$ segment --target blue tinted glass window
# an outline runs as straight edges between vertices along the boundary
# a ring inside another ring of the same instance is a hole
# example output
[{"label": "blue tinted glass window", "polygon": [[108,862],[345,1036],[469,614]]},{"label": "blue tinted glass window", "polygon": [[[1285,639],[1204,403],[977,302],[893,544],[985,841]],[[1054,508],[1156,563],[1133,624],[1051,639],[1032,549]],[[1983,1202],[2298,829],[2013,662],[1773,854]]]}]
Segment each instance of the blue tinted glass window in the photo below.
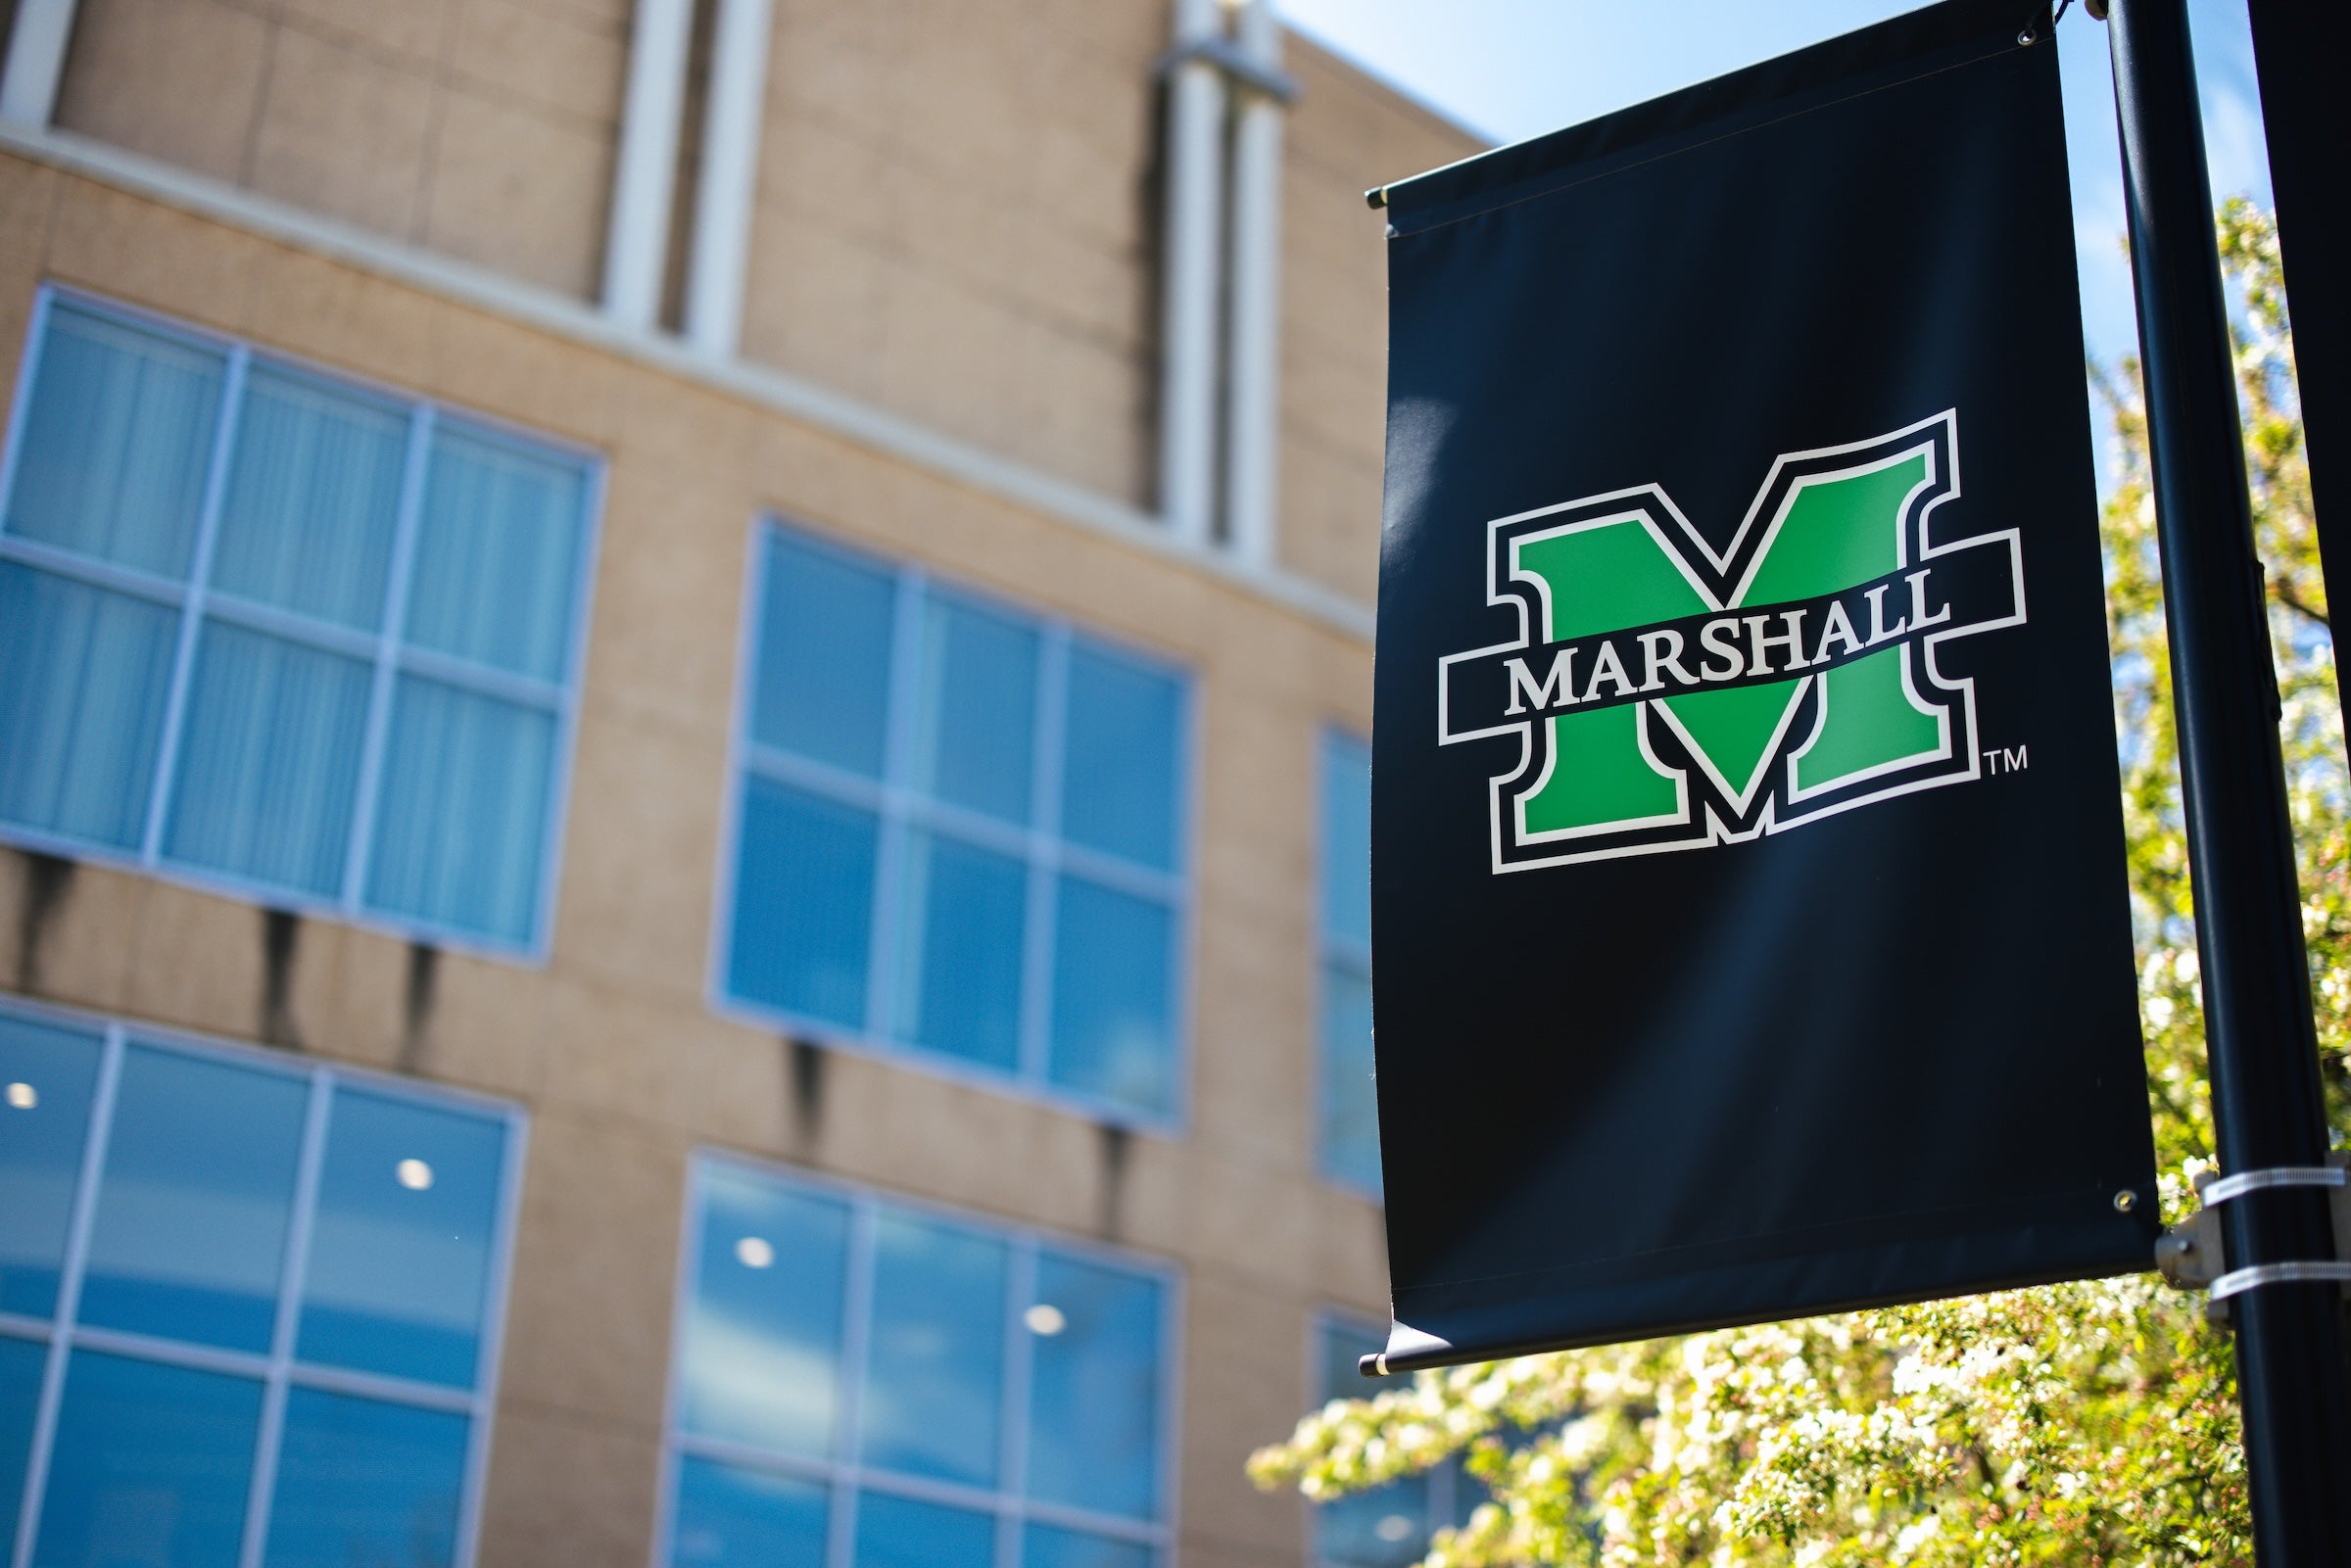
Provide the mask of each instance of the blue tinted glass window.
[{"label": "blue tinted glass window", "polygon": [[1023,1531],[1021,1568],[1150,1568],[1154,1557],[1150,1548],[1142,1544],[1032,1523]]},{"label": "blue tinted glass window", "polygon": [[685,1354],[683,1421],[688,1431],[812,1457],[832,1452],[839,1399],[848,1224],[846,1206],[720,1167],[706,1173],[700,1244]]},{"label": "blue tinted glass window", "polygon": [[[0,1311],[46,1318],[54,1310],[81,1164],[98,1067],[100,1041],[95,1035],[0,1013]],[[7,1491],[7,1473],[0,1469],[0,1492]]]},{"label": "blue tinted glass window", "polygon": [[[1440,1487],[1462,1492],[1469,1483],[1456,1460],[1432,1472],[1403,1478],[1316,1508],[1317,1557],[1333,1568],[1403,1568],[1421,1559],[1428,1549],[1432,1525],[1438,1519],[1432,1495]],[[1386,1348],[1382,1336],[1326,1320],[1319,1329],[1321,1399],[1362,1399],[1410,1382],[1409,1373],[1367,1379],[1359,1372],[1360,1358]]]},{"label": "blue tinted glass window", "polygon": [[897,1033],[910,1042],[1009,1069],[1018,1064],[1029,872],[1022,861],[933,834],[915,832],[908,842],[903,919],[907,927],[897,949],[900,981],[896,1009]]},{"label": "blue tinted glass window", "polygon": [[1372,1044],[1371,990],[1367,977],[1350,962],[1334,961],[1322,966],[1320,992],[1322,1051],[1319,1078],[1319,1150],[1324,1173],[1374,1194],[1381,1190],[1381,1171]]},{"label": "blue tinted glass window", "polygon": [[133,1046],[124,1055],[80,1301],[82,1322],[254,1352],[268,1350],[287,1239],[308,1087],[298,1078],[249,1070],[205,1058]]},{"label": "blue tinted glass window", "polygon": [[307,1388],[294,1388],[288,1395],[264,1559],[269,1568],[312,1568],[315,1565],[400,1564],[402,1568],[448,1568],[455,1560],[469,1421],[458,1413],[400,1405]]},{"label": "blue tinted glass window", "polygon": [[359,629],[375,630],[381,622],[408,436],[408,415],[390,402],[332,387],[308,377],[257,366],[248,377],[216,547],[213,582],[222,592]]},{"label": "blue tinted glass window", "polygon": [[770,534],[750,731],[755,741],[870,777],[880,777],[884,763],[895,586],[889,574],[828,548],[780,534]]},{"label": "blue tinted glass window", "polygon": [[558,736],[554,714],[408,675],[398,681],[384,762],[382,793],[366,894],[369,907],[521,942],[535,925],[541,882],[545,816],[555,770]]},{"label": "blue tinted glass window", "polygon": [[0,820],[120,848],[136,848],[146,820],[179,620],[177,610],[0,560]]},{"label": "blue tinted glass window", "polygon": [[1152,1517],[1159,1501],[1162,1292],[1156,1282],[1132,1272],[1045,1251],[1037,1259],[1036,1304],[1052,1308],[1052,1317],[1031,1312],[1032,1372],[1028,1494],[1041,1499],[1132,1518]]},{"label": "blue tinted glass window", "polygon": [[166,851],[171,858],[324,896],[339,892],[346,857],[369,695],[369,668],[355,660],[214,621],[202,634]]},{"label": "blue tinted glass window", "polygon": [[303,1289],[297,1354],[303,1359],[464,1388],[475,1381],[497,1218],[504,1137],[500,1121],[340,1086],[333,1096]]},{"label": "blue tinted glass window", "polygon": [[434,431],[422,499],[405,636],[409,644],[545,681],[562,680],[568,659],[587,522],[589,475],[581,462],[444,419]]},{"label": "blue tinted glass window", "polygon": [[859,1500],[854,1560],[856,1568],[992,1568],[994,1522],[990,1515],[907,1497],[868,1492]]},{"label": "blue tinted glass window", "polygon": [[1061,830],[1070,841],[1161,870],[1175,870],[1177,855],[1182,689],[1176,681],[1134,660],[1080,641],[1070,652]]},{"label": "blue tinted glass window", "polygon": [[525,949],[542,934],[551,823],[559,797],[596,484],[592,463],[550,447],[485,429],[405,396],[354,387],[246,350],[198,345],[94,303],[53,296],[11,439],[14,454],[0,505],[0,828],[72,839],[137,863],[215,873],[237,890]]},{"label": "blue tinted glass window", "polygon": [[876,1219],[874,1286],[868,1372],[860,1423],[867,1464],[984,1487],[996,1480],[1008,1251],[1002,1241],[956,1226],[886,1211]]},{"label": "blue tinted glass window", "polygon": [[1030,816],[1040,641],[1035,629],[999,614],[934,595],[924,606],[922,641],[915,672],[917,718],[914,784],[936,798],[1015,823],[1026,823]]},{"label": "blue tinted glass window", "polygon": [[19,1517],[25,1467],[29,1456],[39,1397],[48,1358],[48,1347],[42,1342],[0,1336],[0,1543],[13,1544]]},{"label": "blue tinted glass window", "polygon": [[690,1457],[682,1462],[678,1479],[670,1561],[674,1568],[824,1568],[829,1507],[828,1489],[820,1483]]},{"label": "blue tinted glass window", "polygon": [[880,832],[872,813],[756,777],[746,782],[742,808],[728,988],[739,997],[853,1028],[865,1022],[874,886]]},{"label": "blue tinted glass window", "polygon": [[1322,748],[1321,790],[1321,899],[1323,930],[1326,938],[1367,949],[1370,941],[1370,761],[1368,748],[1350,738],[1326,735]]},{"label": "blue tinted glass window", "polygon": [[22,430],[17,469],[5,515],[6,534],[171,578],[184,577],[189,567],[216,433],[226,356],[153,329],[60,302],[51,307]]},{"label": "blue tinted glass window", "polygon": [[1173,1107],[1175,1058],[1173,1024],[1173,917],[1162,903],[1067,876],[1059,886],[1050,1072],[1057,1083],[1146,1113],[1164,1113]]},{"label": "blue tinted glass window", "polygon": [[74,1352],[68,1367],[33,1561],[35,1568],[95,1568],[99,1565],[167,1564],[171,1568],[233,1568],[238,1561],[264,1390],[259,1381],[90,1352]]}]

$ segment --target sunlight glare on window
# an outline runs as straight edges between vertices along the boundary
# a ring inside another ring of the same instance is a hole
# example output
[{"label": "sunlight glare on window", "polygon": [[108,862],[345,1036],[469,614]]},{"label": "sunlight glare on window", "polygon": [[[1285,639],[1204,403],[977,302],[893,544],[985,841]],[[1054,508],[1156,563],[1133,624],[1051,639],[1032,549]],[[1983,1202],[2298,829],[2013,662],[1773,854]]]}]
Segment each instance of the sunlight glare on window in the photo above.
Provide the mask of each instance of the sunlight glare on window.
[{"label": "sunlight glare on window", "polygon": [[758,1236],[745,1236],[736,1244],[735,1253],[739,1261],[746,1267],[753,1269],[764,1269],[770,1267],[775,1260],[775,1252],[771,1243]]},{"label": "sunlight glare on window", "polygon": [[430,1188],[434,1180],[434,1173],[430,1164],[422,1160],[410,1157],[401,1160],[395,1167],[396,1179],[408,1190],[420,1192]]}]

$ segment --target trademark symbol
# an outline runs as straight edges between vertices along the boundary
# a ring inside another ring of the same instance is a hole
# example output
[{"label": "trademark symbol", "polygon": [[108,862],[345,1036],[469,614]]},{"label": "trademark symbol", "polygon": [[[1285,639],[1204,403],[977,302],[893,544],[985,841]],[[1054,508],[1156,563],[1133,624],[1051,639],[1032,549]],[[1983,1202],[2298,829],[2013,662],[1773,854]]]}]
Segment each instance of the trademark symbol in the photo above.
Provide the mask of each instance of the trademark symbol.
[{"label": "trademark symbol", "polygon": [[1991,748],[1981,751],[1986,774],[1993,776],[2024,771],[2028,766],[2028,748],[2022,745],[2012,748]]}]

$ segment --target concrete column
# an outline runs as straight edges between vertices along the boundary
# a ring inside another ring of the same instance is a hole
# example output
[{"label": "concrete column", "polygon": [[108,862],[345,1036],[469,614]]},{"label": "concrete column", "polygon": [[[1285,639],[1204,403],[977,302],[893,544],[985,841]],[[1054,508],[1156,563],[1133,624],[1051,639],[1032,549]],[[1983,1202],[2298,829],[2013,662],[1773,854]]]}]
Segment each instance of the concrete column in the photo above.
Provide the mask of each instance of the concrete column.
[{"label": "concrete column", "polygon": [[20,0],[8,41],[4,73],[0,73],[0,120],[25,127],[46,128],[52,120],[75,16],[76,0]]},{"label": "concrete column", "polygon": [[732,358],[739,349],[764,105],[771,22],[771,0],[717,0],[710,79],[685,301],[685,336],[694,346],[715,356]]},{"label": "concrete column", "polygon": [[626,98],[609,213],[602,298],[605,310],[622,325],[648,332],[657,327],[668,247],[694,8],[693,0],[637,0],[631,38]]},{"label": "concrete column", "polygon": [[[1164,522],[1175,537],[1204,547],[1211,540],[1215,510],[1222,208],[1225,92],[1221,71],[1207,60],[1179,55],[1167,85],[1160,445],[1159,450],[1159,503]],[[1221,36],[1222,19],[1217,0],[1175,0],[1174,47],[1178,51]]]},{"label": "concrete column", "polygon": [[[1231,261],[1228,289],[1224,518],[1227,544],[1236,556],[1253,565],[1273,566],[1277,552],[1282,165],[1283,106],[1268,92],[1244,91],[1234,125]],[[1269,0],[1251,0],[1238,14],[1238,46],[1248,59],[1271,74],[1280,69],[1280,29]]]}]

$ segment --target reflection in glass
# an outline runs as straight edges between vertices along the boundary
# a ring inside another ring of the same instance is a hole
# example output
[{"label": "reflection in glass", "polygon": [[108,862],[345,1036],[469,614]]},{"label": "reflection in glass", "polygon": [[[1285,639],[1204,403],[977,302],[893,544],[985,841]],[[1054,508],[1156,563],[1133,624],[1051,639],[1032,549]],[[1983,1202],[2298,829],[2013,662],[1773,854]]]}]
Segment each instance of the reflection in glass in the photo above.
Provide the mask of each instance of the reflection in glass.
[{"label": "reflection in glass", "polygon": [[1322,748],[1321,894],[1323,937],[1367,951],[1370,941],[1370,760],[1368,748],[1351,738],[1326,734]]},{"label": "reflection in glass", "polygon": [[1060,879],[1049,1073],[1054,1081],[1149,1114],[1172,1110],[1174,1079],[1172,1005],[1172,918],[1164,905],[1073,877]]},{"label": "reflection in glass", "polygon": [[[687,1431],[815,1457],[832,1453],[836,1418],[848,1222],[846,1205],[790,1189],[740,1171],[717,1167],[705,1171],[699,1255],[686,1347],[682,1421]],[[766,1267],[748,1263],[741,1244],[751,1237],[765,1243]]]},{"label": "reflection in glass", "polygon": [[6,533],[167,577],[183,578],[188,570],[217,417],[224,368],[222,354],[59,301],[51,306],[23,430],[5,523]]},{"label": "reflection in glass", "polygon": [[1371,990],[1368,977],[1349,962],[1330,961],[1321,966],[1320,1158],[1324,1173],[1376,1196],[1381,1190],[1381,1168],[1373,1070]]},{"label": "reflection in glass", "polygon": [[829,1494],[823,1485],[805,1479],[773,1475],[691,1456],[681,1459],[670,1559],[673,1568],[822,1568],[825,1558]]},{"label": "reflection in glass", "polygon": [[993,1551],[994,1522],[989,1515],[870,1491],[858,1497],[854,1568],[990,1568]]},{"label": "reflection in glass", "polygon": [[1160,1424],[1161,1288],[1144,1275],[1045,1251],[1038,1256],[1036,1297],[1059,1307],[1067,1320],[1063,1333],[1034,1341],[1028,1490],[1033,1497],[1133,1518],[1150,1518],[1157,1508]]},{"label": "reflection in glass", "polygon": [[890,574],[813,542],[770,533],[758,661],[752,700],[751,734],[755,741],[873,778],[880,778],[884,758],[895,587]]},{"label": "reflection in glass", "polygon": [[[46,1318],[54,1310],[102,1045],[97,1036],[0,1012],[0,1086],[11,1092],[0,1103],[0,1311]],[[8,1472],[0,1469],[0,1494],[8,1490]]]},{"label": "reflection in glass", "polygon": [[304,1287],[297,1354],[302,1359],[460,1387],[474,1383],[491,1259],[504,1133],[497,1120],[339,1086],[331,1110]]},{"label": "reflection in glass", "polygon": [[222,592],[363,631],[379,628],[401,490],[408,422],[404,412],[386,403],[291,372],[258,364],[249,371],[214,556],[212,584]]},{"label": "reflection in glass", "polygon": [[326,897],[340,893],[371,684],[365,663],[210,620],[200,638],[165,851],[170,858]]},{"label": "reflection in glass", "polygon": [[238,1558],[263,1394],[259,1381],[88,1352],[75,1352],[69,1362],[33,1560],[34,1568],[114,1568],[118,1565],[167,1565],[170,1568],[234,1568]]},{"label": "reflection in glass", "polygon": [[405,674],[399,678],[387,744],[365,899],[374,908],[520,942],[529,939],[536,920],[545,824],[557,742],[554,714]]},{"label": "reflection in glass", "polygon": [[1028,876],[1023,862],[932,834],[910,833],[906,859],[905,928],[900,938],[896,1032],[902,1039],[1010,1070],[1018,1060]]},{"label": "reflection in glass", "polygon": [[0,1548],[13,1544],[48,1350],[45,1343],[0,1335]]},{"label": "reflection in glass", "polygon": [[1007,1250],[1003,1243],[969,1230],[885,1211],[875,1224],[875,1279],[868,1374],[861,1414],[864,1463],[983,1487],[995,1482],[1001,1394]]},{"label": "reflection in glass", "polygon": [[1164,871],[1176,869],[1182,693],[1178,682],[1134,660],[1081,641],[1073,643],[1070,658],[1062,815],[1063,835],[1073,842]]},{"label": "reflection in glass", "polygon": [[399,1564],[403,1568],[443,1568],[454,1562],[468,1423],[462,1414],[395,1404],[297,1387],[288,1394],[264,1562],[268,1568],[311,1568],[314,1565]]},{"label": "reflection in glass", "polygon": [[124,1054],[79,1307],[83,1323],[256,1352],[269,1348],[308,1091],[304,1081],[134,1044]]},{"label": "reflection in glass", "polygon": [[1153,1557],[1149,1546],[1140,1544],[1036,1524],[1029,1524],[1024,1531],[1020,1568],[1151,1568]]},{"label": "reflection in glass", "polygon": [[729,983],[732,995],[852,1028],[862,1026],[866,1017],[867,972],[878,829],[872,814],[752,776],[744,784]]},{"label": "reflection in glass", "polygon": [[142,839],[179,619],[176,610],[9,562],[0,562],[0,818],[49,832],[122,848],[134,848]]},{"label": "reflection in glass", "polygon": [[419,521],[405,638],[409,643],[545,681],[561,681],[569,653],[587,510],[588,474],[581,462],[444,420],[434,432]]},{"label": "reflection in glass", "polygon": [[935,595],[924,604],[921,644],[915,678],[917,727],[912,768],[914,784],[932,797],[1025,826],[1030,816],[1039,645],[1037,632],[1009,618]]}]

